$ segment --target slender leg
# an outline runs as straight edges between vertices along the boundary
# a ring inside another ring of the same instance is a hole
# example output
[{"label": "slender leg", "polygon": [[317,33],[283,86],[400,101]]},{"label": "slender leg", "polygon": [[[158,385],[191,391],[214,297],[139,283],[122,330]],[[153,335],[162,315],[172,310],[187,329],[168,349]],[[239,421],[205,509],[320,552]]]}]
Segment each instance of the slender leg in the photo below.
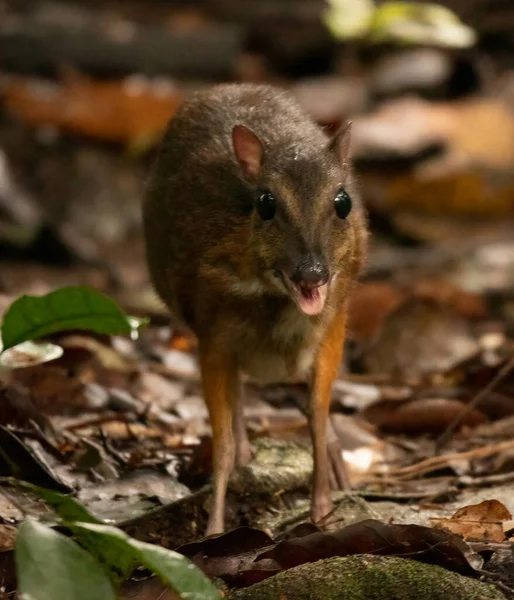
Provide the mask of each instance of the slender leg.
[{"label": "slender leg", "polygon": [[[350,491],[351,489],[345,463],[342,457],[342,448],[329,416],[327,423],[327,443],[328,455],[330,466],[329,471],[330,485],[333,490],[339,490]],[[309,407],[309,400],[302,386],[296,386],[295,393],[298,403],[303,407]]]},{"label": "slender leg", "polygon": [[333,489],[346,491],[350,491],[351,487],[345,463],[342,456],[342,448],[329,416],[327,423],[327,444],[328,454],[334,481]]},{"label": "slender leg", "polygon": [[236,389],[235,402],[233,416],[233,430],[235,441],[235,460],[237,466],[244,466],[249,463],[252,457],[251,449],[244,418],[244,387],[239,376],[236,385]]},{"label": "slender leg", "polygon": [[330,404],[332,383],[336,376],[341,361],[346,327],[346,310],[342,310],[335,318],[325,338],[322,342],[315,363],[311,393],[311,406],[310,423],[314,455],[314,465],[311,513],[313,521],[317,522],[332,510],[332,504],[329,471],[330,467],[327,443],[327,425]]},{"label": "slender leg", "polygon": [[235,360],[222,354],[217,347],[212,351],[208,348],[199,347],[199,354],[204,398],[208,408],[213,432],[213,477],[214,497],[206,531],[206,535],[224,532],[225,514],[225,500],[229,478],[234,466],[235,450],[232,426],[232,416],[237,377],[237,369]]}]

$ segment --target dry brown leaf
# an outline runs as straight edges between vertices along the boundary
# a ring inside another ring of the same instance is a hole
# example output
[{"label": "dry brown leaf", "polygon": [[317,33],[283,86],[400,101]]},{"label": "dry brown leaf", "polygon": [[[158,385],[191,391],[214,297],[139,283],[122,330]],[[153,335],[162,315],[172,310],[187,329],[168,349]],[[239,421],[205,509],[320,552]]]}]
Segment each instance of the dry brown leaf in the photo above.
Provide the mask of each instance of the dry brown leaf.
[{"label": "dry brown leaf", "polygon": [[135,370],[135,366],[113,349],[92,336],[76,334],[65,336],[59,339],[59,345],[66,349],[81,349],[94,356],[105,369],[110,369],[123,372],[131,372]]},{"label": "dry brown leaf", "polygon": [[370,372],[383,374],[416,376],[443,371],[451,368],[456,364],[471,357],[477,353],[479,346],[469,322],[449,306],[434,299],[421,296],[412,296],[389,313],[368,348],[363,358],[364,364]]},{"label": "dry brown leaf", "polygon": [[177,350],[188,353],[195,353],[197,346],[197,342],[196,338],[192,335],[183,334],[182,332],[175,331],[172,335],[168,346],[170,349]]},{"label": "dry brown leaf", "polygon": [[397,284],[381,281],[363,283],[355,287],[350,296],[349,315],[349,334],[352,340],[370,340],[383,323],[387,315],[411,297],[426,298],[447,306],[462,316],[473,318],[487,316],[487,308],[483,298],[478,295],[462,289],[441,277],[432,276],[413,280],[401,281]]},{"label": "dry brown leaf", "polygon": [[488,311],[484,298],[477,294],[465,290],[442,278],[433,276],[421,279],[412,283],[407,284],[407,289],[415,296],[435,299],[442,304],[446,304],[458,313],[463,316],[471,318],[487,317]]},{"label": "dry brown leaf", "polygon": [[[425,168],[426,172],[442,174],[469,167],[480,166],[497,170],[510,169],[514,163],[514,119],[507,103],[490,98],[468,99],[457,102],[432,102],[410,97],[393,100],[382,105],[374,113],[356,118],[353,122],[353,150],[357,157],[371,156],[375,153],[398,153],[402,155],[413,155],[433,145],[443,145],[447,151],[437,168]],[[432,195],[430,204],[437,207],[447,214],[447,198]],[[411,205],[419,203],[416,194],[411,194]]]},{"label": "dry brown leaf", "polygon": [[386,282],[371,282],[358,285],[352,292],[350,297],[349,312],[349,336],[355,340],[369,340],[377,331],[382,324],[387,314],[400,305],[405,296],[401,291],[390,284]]},{"label": "dry brown leaf", "polygon": [[[434,527],[449,531],[466,539],[472,539],[487,540],[491,542],[502,543],[505,539],[505,532],[510,527],[512,516],[508,509],[499,501],[493,499],[484,501],[478,504],[463,507],[458,510],[449,518],[432,518],[431,521]],[[504,524],[508,524],[506,529],[504,529]]]},{"label": "dry brown leaf", "polygon": [[13,526],[6,524],[0,524],[0,552],[6,552],[12,550],[14,547],[15,540],[17,533],[17,528]]},{"label": "dry brown leaf", "polygon": [[[361,414],[363,418],[386,431],[392,433],[400,433],[412,435],[421,434],[442,434],[446,429],[462,412],[467,410],[466,405],[459,400],[443,398],[420,398],[412,401],[403,402],[383,400],[365,409]],[[466,413],[461,426],[474,427],[485,422],[487,417],[479,410],[474,409]]]},{"label": "dry brown leaf", "polygon": [[15,379],[30,390],[32,402],[36,408],[45,414],[50,415],[59,414],[63,409],[72,411],[83,409],[88,406],[88,401],[84,393],[84,382],[78,377],[71,375],[66,369],[49,364],[44,364],[15,371]]},{"label": "dry brown leaf", "polygon": [[64,131],[114,142],[128,143],[137,140],[155,140],[161,135],[167,123],[182,101],[182,95],[174,90],[157,89],[144,81],[135,79],[122,81],[100,82],[76,74],[63,78],[59,85],[51,85],[46,82],[21,78],[12,78],[5,86],[3,92],[4,105],[11,113],[32,126],[53,126]]},{"label": "dry brown leaf", "polygon": [[510,180],[501,184],[493,185],[480,173],[468,171],[463,171],[426,179],[414,176],[402,176],[393,180],[387,188],[386,195],[386,204],[395,210],[404,209],[414,209],[418,212],[434,215],[463,216],[479,218],[488,217],[500,217],[514,214],[514,182]]}]

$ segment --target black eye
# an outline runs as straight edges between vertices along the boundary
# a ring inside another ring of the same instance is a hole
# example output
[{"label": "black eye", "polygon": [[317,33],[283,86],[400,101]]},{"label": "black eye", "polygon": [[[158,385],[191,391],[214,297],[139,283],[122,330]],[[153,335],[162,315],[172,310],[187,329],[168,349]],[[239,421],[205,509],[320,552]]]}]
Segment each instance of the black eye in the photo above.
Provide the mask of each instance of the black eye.
[{"label": "black eye", "polygon": [[274,195],[269,191],[264,191],[260,196],[257,201],[256,206],[257,211],[262,220],[269,220],[273,218],[275,214],[276,210],[276,201]]},{"label": "black eye", "polygon": [[352,202],[351,198],[347,192],[343,189],[340,189],[336,195],[334,201],[335,209],[337,216],[341,219],[346,219],[350,213],[352,208]]}]

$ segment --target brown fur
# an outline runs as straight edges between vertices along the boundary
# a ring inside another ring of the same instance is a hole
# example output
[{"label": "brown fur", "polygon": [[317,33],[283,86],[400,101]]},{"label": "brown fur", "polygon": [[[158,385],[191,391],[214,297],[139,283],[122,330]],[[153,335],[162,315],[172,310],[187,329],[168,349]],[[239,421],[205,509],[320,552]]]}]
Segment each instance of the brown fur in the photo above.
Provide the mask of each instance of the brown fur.
[{"label": "brown fur", "polygon": [[[366,249],[365,219],[348,161],[348,131],[341,131],[331,140],[304,114],[290,94],[264,85],[226,84],[195,95],[185,102],[169,125],[143,207],[149,269],[157,291],[170,308],[197,336],[204,391],[212,422],[215,497],[208,528],[210,534],[223,529],[224,495],[235,456],[248,458],[247,443],[239,427],[234,426],[237,438],[234,446],[231,416],[240,399],[240,372],[264,381],[312,375],[312,426],[315,459],[313,517],[320,518],[330,506],[325,435],[331,385],[340,363],[345,330],[347,294],[363,263]],[[309,318],[300,311],[275,273],[291,271],[310,252],[322,257],[334,278],[323,313]],[[244,125],[261,141],[263,152],[259,172],[249,177],[236,158],[231,136],[235,125]],[[270,189],[278,200],[276,217],[264,222],[253,208],[261,189]],[[353,198],[353,210],[345,221],[336,216],[333,203],[335,194],[342,184]]]}]

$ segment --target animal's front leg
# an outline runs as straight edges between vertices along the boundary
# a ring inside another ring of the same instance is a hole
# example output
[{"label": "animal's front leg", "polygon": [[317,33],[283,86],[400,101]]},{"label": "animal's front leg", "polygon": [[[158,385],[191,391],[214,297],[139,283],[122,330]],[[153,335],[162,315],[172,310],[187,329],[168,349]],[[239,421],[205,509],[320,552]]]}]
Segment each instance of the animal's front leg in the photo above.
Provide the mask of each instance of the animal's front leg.
[{"label": "animal's front leg", "polygon": [[213,481],[214,494],[213,503],[209,517],[206,535],[224,532],[225,516],[225,503],[228,481],[234,466],[235,452],[235,447],[232,427],[233,413],[238,376],[236,362],[233,356],[223,354],[218,347],[213,347],[206,344],[200,344],[199,353],[204,398],[208,407],[213,434]]},{"label": "animal's front leg", "polygon": [[347,471],[345,462],[342,455],[342,448],[329,416],[327,423],[327,449],[333,482],[333,489],[337,490],[350,491],[351,487]]},{"label": "animal's front leg", "polygon": [[244,466],[249,463],[252,457],[252,453],[244,417],[244,386],[239,376],[236,382],[236,387],[234,400],[233,423],[233,429],[235,441],[235,458],[237,466]]},{"label": "animal's front leg", "polygon": [[329,414],[332,384],[336,376],[341,362],[346,326],[346,311],[342,310],[335,318],[320,346],[315,362],[311,389],[310,410],[310,425],[313,445],[314,459],[313,488],[312,494],[311,515],[314,522],[318,521],[332,510],[332,503],[329,470],[333,462],[337,463],[335,471],[336,480],[347,480],[341,453],[339,447],[339,462],[334,451],[334,439],[330,440],[331,445],[330,454],[327,445],[327,426]]}]

